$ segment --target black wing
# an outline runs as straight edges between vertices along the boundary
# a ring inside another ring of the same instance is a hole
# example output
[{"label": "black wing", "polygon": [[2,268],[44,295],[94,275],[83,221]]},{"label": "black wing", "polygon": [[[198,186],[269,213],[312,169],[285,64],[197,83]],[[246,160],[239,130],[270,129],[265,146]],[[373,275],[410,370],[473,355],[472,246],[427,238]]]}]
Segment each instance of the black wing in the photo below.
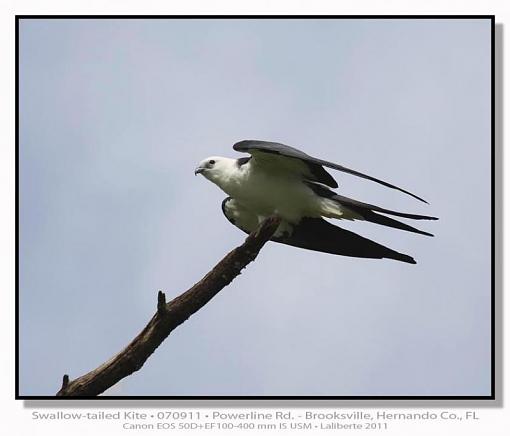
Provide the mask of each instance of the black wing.
[{"label": "black wing", "polygon": [[[352,257],[381,259],[385,258],[392,259],[408,263],[415,264],[415,260],[410,256],[400,253],[354,233],[338,227],[320,218],[304,218],[297,224],[282,223],[276,233],[271,240],[280,243],[310,250]],[[222,203],[222,210],[226,218],[234,225],[246,233],[250,233],[258,227],[258,219],[229,196]],[[279,231],[281,226],[284,231]]]},{"label": "black wing", "polygon": [[417,263],[412,257],[395,251],[350,231],[338,227],[328,222],[321,218],[303,218],[294,228],[293,234],[287,236],[285,235],[274,240],[281,243],[311,250],[352,257],[383,259],[382,258],[392,259],[413,264]]},{"label": "black wing", "polygon": [[244,140],[234,144],[233,148],[237,151],[249,153],[253,155],[253,152],[271,153],[286,157],[303,161],[307,166],[312,177],[311,180],[319,182],[333,188],[337,188],[338,184],[329,173],[324,170],[323,166],[334,169],[366,179],[373,181],[387,187],[398,190],[415,198],[427,204],[427,201],[408,191],[376,178],[328,161],[315,158],[295,148],[279,143],[255,140]]}]

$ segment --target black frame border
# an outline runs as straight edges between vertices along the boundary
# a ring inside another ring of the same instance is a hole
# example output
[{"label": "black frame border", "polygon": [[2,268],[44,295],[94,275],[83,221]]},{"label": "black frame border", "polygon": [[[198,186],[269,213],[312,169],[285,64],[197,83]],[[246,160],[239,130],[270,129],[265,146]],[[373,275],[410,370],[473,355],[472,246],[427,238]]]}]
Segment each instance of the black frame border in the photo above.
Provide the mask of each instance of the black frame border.
[{"label": "black frame border", "polygon": [[[76,400],[204,400],[375,400],[437,400],[496,400],[496,350],[495,337],[496,333],[495,316],[495,204],[495,93],[495,15],[15,15],[15,400],[57,400],[61,401]],[[177,396],[101,396],[57,397],[53,395],[39,395],[35,396],[23,395],[19,394],[19,25],[20,21],[30,19],[163,19],[167,20],[184,19],[249,19],[253,20],[270,19],[321,19],[338,20],[349,19],[380,20],[413,19],[422,20],[427,19],[464,20],[475,19],[490,20],[491,26],[491,394],[487,396],[333,396]]]}]

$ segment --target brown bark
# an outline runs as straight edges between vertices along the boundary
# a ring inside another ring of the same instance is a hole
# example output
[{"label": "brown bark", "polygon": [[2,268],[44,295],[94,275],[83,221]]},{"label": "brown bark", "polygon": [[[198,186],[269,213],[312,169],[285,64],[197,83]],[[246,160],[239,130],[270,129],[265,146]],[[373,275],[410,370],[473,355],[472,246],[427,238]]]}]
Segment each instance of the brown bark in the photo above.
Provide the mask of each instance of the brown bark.
[{"label": "brown bark", "polygon": [[146,326],[131,342],[127,347],[109,360],[90,372],[70,382],[68,374],[64,375],[62,387],[56,396],[70,396],[91,397],[99,395],[122,379],[140,369],[148,358],[172,331],[200,309],[235,278],[247,264],[254,260],[263,246],[273,235],[280,221],[275,217],[270,217],[265,220],[256,231],[249,235],[243,244],[230,252],[203,278],[191,288],[167,304],[163,291],[158,293],[157,311]]}]

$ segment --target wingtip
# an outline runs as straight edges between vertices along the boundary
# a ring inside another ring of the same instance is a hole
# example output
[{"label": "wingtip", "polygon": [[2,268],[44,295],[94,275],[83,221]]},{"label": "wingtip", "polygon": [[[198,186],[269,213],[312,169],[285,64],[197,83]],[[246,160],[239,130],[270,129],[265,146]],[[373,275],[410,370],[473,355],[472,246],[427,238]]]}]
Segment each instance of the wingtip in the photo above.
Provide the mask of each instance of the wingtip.
[{"label": "wingtip", "polygon": [[412,264],[417,264],[416,260],[412,257],[407,255],[401,254],[400,255],[400,256],[397,260],[407,263]]},{"label": "wingtip", "polygon": [[404,192],[416,199],[428,205],[429,205],[429,202],[422,198],[416,195],[409,192],[410,191],[405,191],[401,190]]}]

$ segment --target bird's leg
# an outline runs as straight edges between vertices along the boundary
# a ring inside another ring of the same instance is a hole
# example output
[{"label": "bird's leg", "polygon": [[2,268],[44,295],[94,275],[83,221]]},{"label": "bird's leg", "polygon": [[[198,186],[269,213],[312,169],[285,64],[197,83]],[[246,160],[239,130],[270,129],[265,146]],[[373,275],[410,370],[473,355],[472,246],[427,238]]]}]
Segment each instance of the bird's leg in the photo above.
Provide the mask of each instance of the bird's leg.
[{"label": "bird's leg", "polygon": [[278,209],[274,209],[272,215],[274,217],[280,217],[280,214]]},{"label": "bird's leg", "polygon": [[276,209],[270,214],[272,215],[257,215],[258,224],[259,226],[269,217],[278,219],[280,222],[275,232],[274,231],[274,236],[280,236],[282,227],[281,218],[278,210]]},{"label": "bird's leg", "polygon": [[266,216],[261,215],[257,215],[258,225],[262,224],[262,223],[266,218]]},{"label": "bird's leg", "polygon": [[276,217],[280,217],[280,215],[278,209],[274,209],[271,215],[257,215],[258,224],[260,225],[264,220],[270,216]]}]

